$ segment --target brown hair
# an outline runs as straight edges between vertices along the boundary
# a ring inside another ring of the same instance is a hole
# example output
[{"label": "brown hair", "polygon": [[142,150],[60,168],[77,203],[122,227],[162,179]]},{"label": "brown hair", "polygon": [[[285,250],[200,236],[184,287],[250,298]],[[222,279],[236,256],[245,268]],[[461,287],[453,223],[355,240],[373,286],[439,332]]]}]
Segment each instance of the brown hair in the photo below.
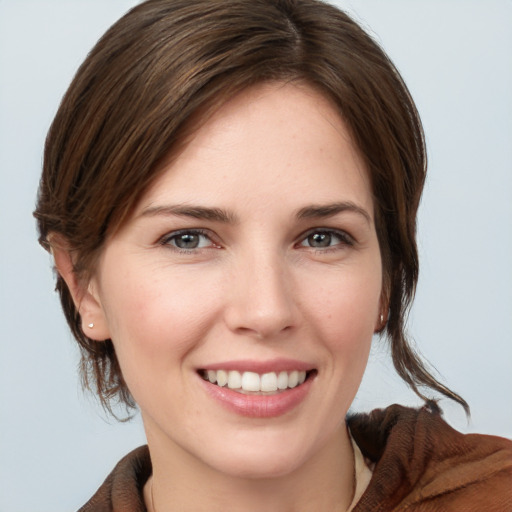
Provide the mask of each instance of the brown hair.
[{"label": "brown hair", "polygon": [[[433,377],[408,342],[404,331],[406,315],[414,295],[419,272],[416,242],[416,216],[426,172],[426,150],[419,114],[399,73],[376,42],[345,13],[319,0],[149,0],[134,8],[107,31],[79,69],[60,106],[47,137],[36,215],[42,245],[49,248],[48,235],[59,234],[73,252],[75,271],[81,279],[90,274],[107,235],[117,229],[161,170],[161,163],[183,143],[191,116],[199,117],[243,89],[265,81],[302,81],[316,88],[333,101],[347,125],[367,167],[375,203],[376,227],[383,260],[384,288],[389,307],[387,322],[382,332],[390,340],[393,362],[399,375],[424,399],[421,387],[431,388],[467,407],[466,402]],[[57,286],[66,318],[81,348],[83,382],[94,386],[104,406],[111,411],[111,398],[130,406],[134,403],[124,381],[111,340],[100,342],[89,339],[82,330],[80,316],[63,279],[57,275]]]}]

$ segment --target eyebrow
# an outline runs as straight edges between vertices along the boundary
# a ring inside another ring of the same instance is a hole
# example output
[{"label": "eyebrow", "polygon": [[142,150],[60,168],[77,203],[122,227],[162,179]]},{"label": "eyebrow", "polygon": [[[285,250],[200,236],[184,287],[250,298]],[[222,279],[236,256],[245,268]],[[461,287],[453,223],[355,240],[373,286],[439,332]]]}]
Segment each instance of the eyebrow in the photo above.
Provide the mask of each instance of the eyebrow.
[{"label": "eyebrow", "polygon": [[[237,216],[233,213],[217,207],[208,207],[188,205],[166,205],[162,206],[153,206],[145,208],[140,215],[142,217],[161,216],[173,216],[188,217],[203,220],[215,221],[226,224],[234,224],[238,222]],[[339,202],[322,205],[312,205],[304,207],[298,210],[295,217],[300,220],[303,219],[328,218],[344,212],[353,212],[363,217],[369,225],[372,223],[371,215],[363,208],[350,201]]]},{"label": "eyebrow", "polygon": [[313,205],[302,208],[297,212],[297,218],[300,219],[323,218],[331,217],[344,212],[353,212],[363,217],[369,225],[372,223],[372,219],[369,213],[365,209],[350,201],[340,202],[322,205]]},{"label": "eyebrow", "polygon": [[190,206],[186,205],[166,205],[164,206],[154,206],[145,208],[140,215],[142,217],[163,215],[164,216],[173,216],[188,217],[197,219],[215,221],[228,224],[233,224],[237,222],[237,219],[235,215],[227,211],[220,208],[214,207]]}]

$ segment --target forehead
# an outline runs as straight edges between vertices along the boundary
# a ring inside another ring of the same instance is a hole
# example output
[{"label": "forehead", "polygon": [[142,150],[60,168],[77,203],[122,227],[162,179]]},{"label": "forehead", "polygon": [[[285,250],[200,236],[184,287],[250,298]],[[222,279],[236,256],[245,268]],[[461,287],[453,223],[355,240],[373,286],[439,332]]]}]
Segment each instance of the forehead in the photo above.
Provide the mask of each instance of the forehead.
[{"label": "forehead", "polygon": [[140,202],[139,209],[154,203],[172,201],[196,203],[198,199],[222,203],[228,207],[239,199],[254,206],[273,202],[277,199],[297,204],[301,200],[320,203],[346,199],[360,201],[371,213],[372,204],[367,172],[342,118],[331,101],[314,89],[303,84],[273,83],[259,85],[242,92],[222,105],[218,110],[195,130],[182,151],[168,164]]}]

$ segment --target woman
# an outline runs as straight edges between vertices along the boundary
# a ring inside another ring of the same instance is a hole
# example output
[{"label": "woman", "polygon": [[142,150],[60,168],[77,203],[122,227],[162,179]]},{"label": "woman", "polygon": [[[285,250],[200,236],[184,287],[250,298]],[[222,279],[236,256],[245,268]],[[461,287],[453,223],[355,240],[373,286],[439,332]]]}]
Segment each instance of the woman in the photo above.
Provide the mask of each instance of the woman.
[{"label": "woman", "polygon": [[511,506],[512,447],[507,440],[482,436],[461,436],[444,423],[433,401],[419,411],[398,407],[345,419],[363,374],[374,332],[388,336],[397,372],[422,398],[427,387],[468,407],[464,400],[432,377],[410,347],[404,334],[404,319],[417,282],[416,213],[424,181],[426,164],[423,134],[417,112],[398,73],[382,51],[350,18],[327,4],[313,1],[199,1],[151,0],[135,8],[108,31],[83,64],[64,99],[48,136],[37,211],[42,244],[52,251],[59,275],[57,285],[68,322],[83,351],[83,376],[108,409],[113,399],[140,408],[149,445],[125,457],[83,510],[358,510],[481,510],[508,510]]}]

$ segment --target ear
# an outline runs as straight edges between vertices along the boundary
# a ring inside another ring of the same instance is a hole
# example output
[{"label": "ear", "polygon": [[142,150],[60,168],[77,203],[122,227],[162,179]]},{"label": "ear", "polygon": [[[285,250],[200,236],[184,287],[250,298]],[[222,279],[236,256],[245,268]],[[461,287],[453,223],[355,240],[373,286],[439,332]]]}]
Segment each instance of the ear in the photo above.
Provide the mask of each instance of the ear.
[{"label": "ear", "polygon": [[83,282],[78,277],[74,269],[72,254],[65,244],[59,243],[52,243],[51,245],[56,269],[65,282],[69,290],[76,308],[80,314],[82,331],[89,338],[98,341],[103,341],[111,337],[109,331],[107,319],[100,299],[95,281],[92,279],[88,282]]},{"label": "ear", "polygon": [[379,310],[378,317],[376,321],[374,333],[381,333],[385,328],[387,324],[389,313],[389,291],[386,287],[382,291],[379,303]]}]

